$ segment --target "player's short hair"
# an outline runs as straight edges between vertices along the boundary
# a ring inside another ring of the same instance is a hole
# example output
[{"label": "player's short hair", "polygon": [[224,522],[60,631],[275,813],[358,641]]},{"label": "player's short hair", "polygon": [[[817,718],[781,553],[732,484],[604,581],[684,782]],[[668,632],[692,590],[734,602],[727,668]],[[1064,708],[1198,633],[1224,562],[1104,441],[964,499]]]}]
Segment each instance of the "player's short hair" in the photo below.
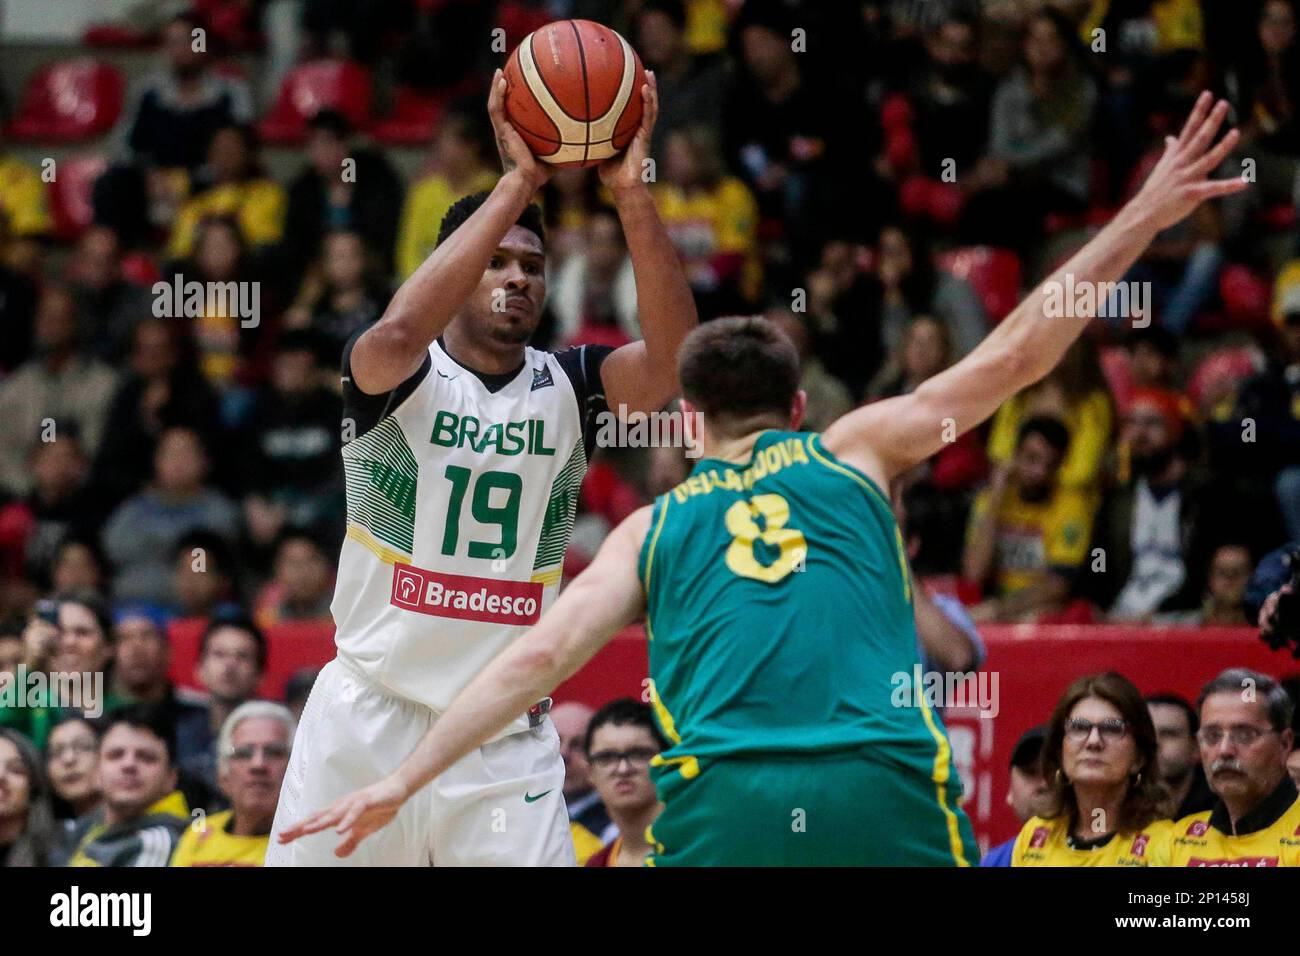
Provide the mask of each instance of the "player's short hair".
[{"label": "player's short hair", "polygon": [[296,723],[291,713],[286,706],[271,701],[259,700],[251,700],[239,705],[227,717],[219,732],[217,746],[218,768],[223,774],[228,766],[231,754],[233,736],[240,723],[249,718],[269,718],[279,721],[285,730],[287,740],[291,746],[296,730]]},{"label": "player's short hair", "polygon": [[1228,668],[1204,685],[1197,699],[1196,710],[1198,714],[1202,711],[1205,701],[1209,696],[1222,693],[1240,695],[1248,686],[1252,689],[1256,700],[1262,707],[1273,730],[1283,731],[1291,727],[1294,710],[1294,704],[1284,688],[1269,675],[1244,667]]},{"label": "player's short hair", "polygon": [[786,418],[791,410],[798,390],[800,373],[798,355],[792,342],[770,321],[760,316],[717,318],[698,327],[687,336],[680,347],[678,364],[683,396],[703,413],[715,430],[739,433],[762,420]]},{"label": "player's short hair", "polygon": [[606,704],[595,713],[589,722],[584,742],[584,748],[587,754],[591,754],[595,733],[601,727],[607,725],[621,726],[629,724],[645,728],[661,751],[667,748],[667,743],[654,720],[651,709],[648,705],[630,698],[620,698]]},{"label": "player's short hair", "polygon": [[241,611],[220,611],[212,616],[204,630],[200,643],[199,656],[200,660],[206,655],[212,634],[223,628],[232,628],[244,632],[250,636],[254,642],[257,662],[259,671],[265,671],[268,654],[267,641],[265,635],[252,619]]},{"label": "player's short hair", "polygon": [[[435,246],[439,246],[462,225],[485,203],[490,194],[485,190],[461,198],[450,207],[441,221]],[[533,232],[543,244],[545,240],[542,212],[540,207],[534,203],[530,203],[516,221],[516,225]]]},{"label": "player's short hair", "polygon": [[1070,443],[1069,429],[1057,418],[1045,415],[1031,416],[1021,424],[1017,432],[1016,447],[1018,449],[1029,435],[1039,435],[1061,458],[1065,455]]},{"label": "player's short hair", "polygon": [[1166,705],[1176,707],[1182,711],[1187,719],[1190,734],[1194,736],[1199,728],[1199,716],[1196,709],[1182,696],[1171,692],[1149,695],[1145,701],[1148,706],[1155,705]]}]

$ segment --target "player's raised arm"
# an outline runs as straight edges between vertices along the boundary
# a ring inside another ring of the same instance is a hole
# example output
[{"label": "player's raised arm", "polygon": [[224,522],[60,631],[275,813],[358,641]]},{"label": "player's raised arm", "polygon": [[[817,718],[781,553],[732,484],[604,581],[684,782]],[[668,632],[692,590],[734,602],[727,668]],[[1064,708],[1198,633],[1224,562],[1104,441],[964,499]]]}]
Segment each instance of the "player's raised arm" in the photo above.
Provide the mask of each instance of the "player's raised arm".
[{"label": "player's raised arm", "polygon": [[656,79],[648,70],[642,92],[644,106],[640,128],[623,153],[599,165],[599,177],[612,194],[623,228],[633,267],[639,317],[643,340],[620,347],[603,362],[601,373],[608,405],[616,412],[621,404],[631,411],[657,412],[680,390],[676,372],[677,351],[684,337],[699,323],[695,304],[679,258],[656,209],[643,175],[658,107]]},{"label": "player's raised arm", "polygon": [[281,844],[332,827],[344,838],[335,853],[342,858],[351,854],[365,837],[386,825],[409,797],[503,728],[591,659],[617,632],[633,622],[644,611],[645,597],[638,574],[639,554],[649,526],[651,508],[647,505],[628,517],[609,535],[592,564],[563,591],[556,601],[533,628],[503,651],[463,689],[418,745],[393,773],[375,784],[344,797],[325,810],[284,830],[280,838]]},{"label": "player's raised arm", "polygon": [[913,393],[860,408],[836,421],[824,434],[826,447],[882,482],[940,451],[947,433],[948,441],[987,419],[1002,402],[1047,374],[1093,318],[1096,308],[1067,308],[1063,316],[1051,315],[1049,292],[1066,288],[1070,276],[1076,289],[1116,281],[1126,273],[1160,231],[1182,220],[1205,200],[1238,192],[1247,185],[1240,177],[1217,181],[1206,178],[1229,154],[1239,138],[1235,129],[1213,144],[1229,108],[1224,100],[1215,105],[1209,92],[1202,93],[1178,137],[1167,137],[1164,153],[1141,189],[1089,243],[1039,286],[962,361],[921,384]]},{"label": "player's raised arm", "polygon": [[488,108],[505,172],[484,204],[458,229],[445,239],[400,287],[379,322],[356,341],[351,354],[352,382],[366,394],[381,394],[392,390],[420,369],[430,344],[440,335],[473,292],[499,243],[550,175],[545,165],[537,160],[505,117],[503,104],[506,81],[499,70],[493,80]]}]

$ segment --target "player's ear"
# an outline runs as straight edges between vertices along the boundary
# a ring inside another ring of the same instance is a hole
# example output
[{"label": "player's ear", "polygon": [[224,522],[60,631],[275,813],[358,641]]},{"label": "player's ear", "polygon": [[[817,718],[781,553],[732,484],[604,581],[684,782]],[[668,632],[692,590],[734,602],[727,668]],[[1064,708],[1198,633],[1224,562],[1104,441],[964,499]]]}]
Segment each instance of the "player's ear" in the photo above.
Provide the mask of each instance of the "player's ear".
[{"label": "player's ear", "polygon": [[807,397],[807,393],[801,389],[796,392],[791,411],[791,430],[798,430],[803,422],[806,413]]}]

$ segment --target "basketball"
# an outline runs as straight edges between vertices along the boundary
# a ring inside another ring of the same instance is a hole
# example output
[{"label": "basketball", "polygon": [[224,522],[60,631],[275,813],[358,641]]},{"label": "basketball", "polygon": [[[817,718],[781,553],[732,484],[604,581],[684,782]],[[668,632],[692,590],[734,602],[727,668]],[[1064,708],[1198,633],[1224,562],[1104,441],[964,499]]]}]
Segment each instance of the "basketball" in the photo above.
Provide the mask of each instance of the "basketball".
[{"label": "basketball", "polygon": [[641,121],[643,106],[641,90],[645,78],[642,63],[630,45],[617,31],[588,20],[559,20],[527,35],[511,55],[504,71],[507,82],[505,109],[508,119],[538,159],[557,166],[591,166],[616,155],[630,143]]}]

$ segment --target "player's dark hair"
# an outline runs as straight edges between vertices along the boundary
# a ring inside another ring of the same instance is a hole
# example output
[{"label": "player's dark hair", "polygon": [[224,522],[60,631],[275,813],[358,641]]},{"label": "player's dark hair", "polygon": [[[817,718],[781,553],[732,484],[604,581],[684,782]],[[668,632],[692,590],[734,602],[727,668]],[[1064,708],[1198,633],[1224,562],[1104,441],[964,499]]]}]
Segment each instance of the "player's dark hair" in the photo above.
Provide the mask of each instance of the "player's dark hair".
[{"label": "player's dark hair", "polygon": [[656,724],[650,706],[630,698],[620,698],[606,704],[593,715],[589,723],[584,743],[584,748],[587,754],[591,754],[595,733],[601,727],[607,725],[623,726],[632,725],[643,727],[648,731],[660,750],[667,749],[667,742]]},{"label": "player's dark hair", "polygon": [[240,611],[219,611],[210,618],[201,638],[199,653],[200,660],[206,655],[212,634],[223,628],[233,628],[244,632],[252,638],[255,644],[255,651],[259,671],[265,671],[268,654],[267,640],[263,632],[250,617]]},{"label": "player's dark hair", "polygon": [[174,723],[160,706],[145,704],[130,704],[110,711],[99,719],[98,726],[99,739],[102,742],[112,729],[120,725],[124,725],[149,732],[163,742],[165,747],[169,766],[175,766],[177,751]]},{"label": "player's dark hair", "polygon": [[783,422],[790,413],[798,389],[800,373],[798,355],[792,342],[775,324],[759,316],[721,318],[705,323],[691,332],[679,348],[678,366],[683,396],[704,414],[713,428],[738,433],[768,421]]},{"label": "player's dark hair", "polygon": [[1166,705],[1176,707],[1182,711],[1187,718],[1190,734],[1194,736],[1199,728],[1199,717],[1195,708],[1182,696],[1171,692],[1153,694],[1146,698],[1147,705]]},{"label": "player's dark hair", "polygon": [[[481,191],[462,198],[453,204],[441,220],[436,245],[440,245],[483,206],[490,194],[486,191]],[[539,206],[531,202],[516,221],[516,225],[533,232],[544,243],[545,239],[542,212]]]},{"label": "player's dark hair", "polygon": [[1018,449],[1029,435],[1038,435],[1063,458],[1070,444],[1070,437],[1068,429],[1059,419],[1049,416],[1041,415],[1031,417],[1023,422],[1018,429],[1016,447]]},{"label": "player's dark hair", "polygon": [[1043,773],[1051,790],[1054,809],[1048,816],[1068,815],[1069,831],[1074,832],[1078,823],[1078,806],[1073,786],[1064,769],[1062,758],[1066,724],[1076,704],[1087,698],[1096,697],[1108,702],[1118,710],[1133,738],[1141,768],[1129,778],[1126,792],[1113,827],[1113,832],[1134,832],[1167,815],[1169,795],[1160,779],[1158,769],[1158,746],[1154,726],[1142,695],[1130,681],[1118,673],[1112,671],[1083,677],[1074,681],[1060,699],[1052,715],[1042,753]]}]

